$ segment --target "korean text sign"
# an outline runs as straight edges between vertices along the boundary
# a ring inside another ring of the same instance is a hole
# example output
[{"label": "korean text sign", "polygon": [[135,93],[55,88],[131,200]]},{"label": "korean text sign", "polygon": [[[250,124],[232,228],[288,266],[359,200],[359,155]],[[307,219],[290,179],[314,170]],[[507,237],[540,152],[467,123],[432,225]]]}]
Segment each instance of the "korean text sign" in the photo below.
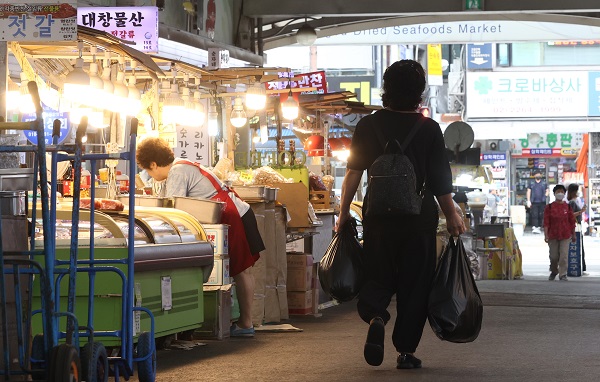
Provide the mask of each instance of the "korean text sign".
[{"label": "korean text sign", "polygon": [[575,117],[588,116],[592,107],[588,89],[590,72],[584,71],[559,71],[537,72],[467,72],[467,113],[469,118],[550,117]]},{"label": "korean text sign", "polygon": [[[279,78],[284,79],[284,81],[275,81],[265,84],[267,90],[284,90],[290,88],[317,88],[313,91],[303,92],[303,94],[309,94],[313,93],[318,94],[327,94],[327,83],[325,73],[324,71],[317,71],[308,73],[296,74],[285,72],[279,73]],[[287,79],[291,77],[292,78],[291,83]]]},{"label": "korean text sign", "polygon": [[29,41],[33,42],[41,41],[45,42],[68,41],[72,41],[77,39],[77,16],[76,1],[72,0],[54,1],[49,1],[39,0],[34,2],[12,1],[9,3],[0,3],[0,41]]},{"label": "korean text sign", "polygon": [[134,48],[144,52],[158,52],[158,7],[80,7],[77,11],[77,24],[83,26],[107,32],[120,39],[135,42]]}]

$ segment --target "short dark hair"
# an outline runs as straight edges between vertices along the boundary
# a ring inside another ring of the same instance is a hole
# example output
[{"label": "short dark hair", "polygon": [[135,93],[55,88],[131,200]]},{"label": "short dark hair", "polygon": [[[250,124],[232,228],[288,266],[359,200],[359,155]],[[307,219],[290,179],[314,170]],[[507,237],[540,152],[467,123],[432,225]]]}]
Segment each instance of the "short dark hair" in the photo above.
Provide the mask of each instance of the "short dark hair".
[{"label": "short dark hair", "polygon": [[579,185],[575,183],[572,183],[568,185],[568,191],[569,193],[573,192],[577,192],[579,189]]},{"label": "short dark hair", "polygon": [[170,165],[175,159],[173,151],[169,145],[168,142],[160,138],[150,137],[152,138],[147,138],[142,141],[137,148],[136,153],[136,159],[137,163],[141,168],[146,169],[150,168],[150,163],[155,162],[157,166],[162,167]]},{"label": "short dark hair", "polygon": [[416,110],[422,102],[422,95],[425,89],[426,83],[424,70],[421,64],[413,60],[401,60],[394,63],[387,68],[383,76],[383,90],[381,98],[384,107],[388,107],[394,110]]},{"label": "short dark hair", "polygon": [[564,193],[565,191],[566,193],[566,187],[565,189],[564,185],[558,184],[553,188],[553,193],[555,193],[559,190],[562,189]]}]

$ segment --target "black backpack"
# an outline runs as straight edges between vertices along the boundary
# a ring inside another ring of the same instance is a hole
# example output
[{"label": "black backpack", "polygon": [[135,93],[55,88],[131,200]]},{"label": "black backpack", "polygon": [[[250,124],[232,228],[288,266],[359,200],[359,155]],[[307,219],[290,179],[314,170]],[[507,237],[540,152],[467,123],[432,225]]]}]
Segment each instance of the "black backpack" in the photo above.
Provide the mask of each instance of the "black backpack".
[{"label": "black backpack", "polygon": [[420,215],[422,202],[424,193],[425,183],[417,190],[416,176],[412,162],[404,153],[408,145],[426,118],[420,117],[408,134],[401,146],[397,140],[386,140],[379,126],[375,125],[375,131],[380,144],[384,148],[384,152],[371,165],[368,172],[368,186],[365,201],[365,217],[377,216]]}]

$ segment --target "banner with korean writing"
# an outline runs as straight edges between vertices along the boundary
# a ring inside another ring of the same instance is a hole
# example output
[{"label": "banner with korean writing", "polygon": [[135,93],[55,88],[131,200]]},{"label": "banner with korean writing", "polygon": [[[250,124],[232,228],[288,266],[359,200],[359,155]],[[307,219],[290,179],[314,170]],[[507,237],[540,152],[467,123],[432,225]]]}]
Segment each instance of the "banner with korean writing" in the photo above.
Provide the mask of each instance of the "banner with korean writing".
[{"label": "banner with korean writing", "polygon": [[45,42],[72,41],[77,39],[77,2],[73,0],[60,1],[48,1],[40,0],[31,2],[17,1],[19,0],[8,3],[0,3],[0,41],[29,41],[33,42],[41,41]]},{"label": "banner with korean writing", "polygon": [[210,152],[210,139],[205,126],[199,127],[193,127],[177,125],[176,132],[176,138],[175,147],[173,148],[175,156],[180,158],[199,163],[205,166],[210,166],[211,161]]},{"label": "banner with korean writing", "polygon": [[467,118],[553,117],[579,117],[588,115],[588,71],[558,71],[536,72],[467,72]]},{"label": "banner with korean writing", "polygon": [[441,44],[427,44],[427,83],[432,86],[443,86],[442,54],[441,49]]},{"label": "banner with korean writing", "polygon": [[[316,90],[302,92],[301,94],[327,94],[327,83],[325,73],[325,71],[317,71],[308,73],[296,74],[289,72],[282,72],[278,73],[280,79],[286,79],[293,78],[291,81],[291,88],[316,88]],[[284,90],[290,88],[290,81],[286,80],[282,81],[275,81],[266,83],[265,86],[267,90]]]},{"label": "banner with korean writing", "polygon": [[84,26],[109,33],[120,39],[135,42],[134,48],[144,52],[158,53],[158,7],[144,6],[142,7],[80,7],[77,11],[77,21],[78,25]]},{"label": "banner with korean writing", "polygon": [[[54,123],[55,119],[61,122],[58,143],[62,143],[68,137],[70,130],[70,122],[68,113],[55,110],[42,103],[43,110],[44,130],[44,135],[45,143],[48,145],[52,144],[52,136]],[[24,130],[23,133],[26,139],[31,143],[35,145],[38,143],[38,135],[36,131],[30,130]],[[22,114],[21,118],[22,122],[32,122],[37,118],[35,113]]]}]

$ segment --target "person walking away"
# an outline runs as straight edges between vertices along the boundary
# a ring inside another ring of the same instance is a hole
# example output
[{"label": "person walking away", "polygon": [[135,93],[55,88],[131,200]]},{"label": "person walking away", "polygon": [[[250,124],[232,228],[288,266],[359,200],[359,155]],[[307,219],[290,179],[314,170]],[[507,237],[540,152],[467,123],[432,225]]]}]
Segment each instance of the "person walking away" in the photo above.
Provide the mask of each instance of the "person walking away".
[{"label": "person walking away", "polygon": [[542,175],[538,170],[534,176],[534,180],[530,182],[527,192],[527,206],[530,210],[530,217],[532,228],[532,234],[541,234],[541,229],[544,219],[543,215],[546,204],[546,198],[548,195],[548,188],[546,182],[542,180]]},{"label": "person walking away", "polygon": [[555,201],[546,206],[544,213],[544,238],[549,247],[550,267],[551,273],[548,280],[554,280],[558,274],[561,281],[567,281],[569,243],[576,241],[575,230],[575,217],[569,204],[565,199],[566,188],[559,184],[552,189],[555,197]]},{"label": "person walking away", "polygon": [[255,332],[252,322],[252,307],[254,295],[254,278],[249,270],[259,258],[259,253],[265,249],[252,209],[224,184],[211,171],[200,164],[181,159],[175,159],[173,151],[165,140],[158,138],[145,138],[137,148],[136,157],[138,165],[147,172],[154,180],[159,182],[166,181],[165,197],[180,196],[218,200],[225,203],[225,208],[222,215],[222,223],[229,225],[228,234],[230,265],[230,273],[233,277],[237,288],[237,295],[240,306],[240,319],[230,327],[230,335],[234,337],[253,337]]},{"label": "person walking away", "polygon": [[401,60],[388,67],[383,77],[383,109],[362,118],[359,122],[352,138],[351,151],[342,187],[340,213],[336,226],[337,231],[350,217],[350,205],[361,181],[362,175],[384,151],[374,130],[378,128],[387,140],[396,139],[400,144],[420,119],[424,119],[404,152],[414,167],[418,187],[425,186],[420,214],[388,217],[376,216],[363,216],[364,260],[366,282],[359,294],[357,307],[359,315],[369,326],[366,342],[363,350],[365,359],[369,365],[378,366],[383,362],[384,352],[385,326],[392,317],[387,309],[392,297],[396,295],[396,319],[393,327],[392,340],[398,354],[396,367],[400,369],[420,368],[422,363],[414,354],[419,344],[427,316],[427,302],[436,265],[436,231],[438,223],[438,214],[434,196],[446,217],[448,232],[455,237],[466,231],[463,221],[455,209],[452,197],[452,175],[445,151],[443,135],[437,122],[417,112],[425,86],[425,74],[421,64],[412,60]]},{"label": "person walking away", "polygon": [[586,267],[584,245],[583,241],[582,218],[583,213],[588,209],[584,203],[581,207],[578,202],[578,198],[579,184],[571,183],[567,188],[567,199],[576,219],[576,223],[578,228],[581,233],[581,262],[582,274],[586,275]]}]

